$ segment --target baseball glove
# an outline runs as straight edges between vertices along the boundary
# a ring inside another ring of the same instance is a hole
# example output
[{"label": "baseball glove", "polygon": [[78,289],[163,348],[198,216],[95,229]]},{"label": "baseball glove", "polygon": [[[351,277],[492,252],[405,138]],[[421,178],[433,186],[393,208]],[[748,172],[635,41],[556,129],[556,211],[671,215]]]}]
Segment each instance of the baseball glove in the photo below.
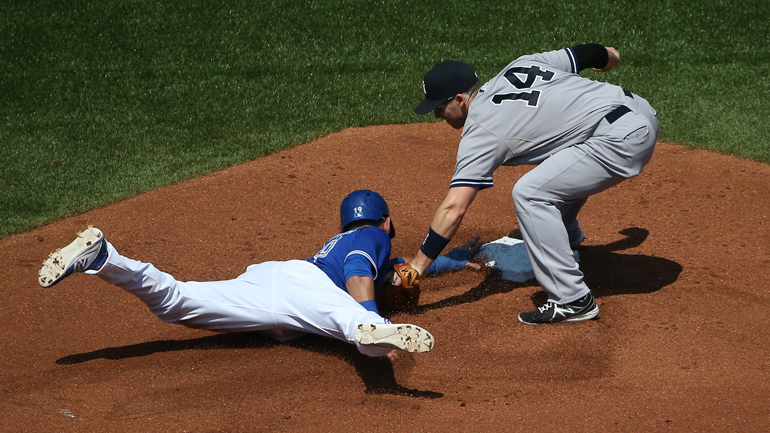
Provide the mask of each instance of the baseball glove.
[{"label": "baseball glove", "polygon": [[394,265],[394,270],[399,276],[401,280],[400,286],[406,289],[409,289],[419,285],[419,275],[418,271],[411,267],[410,263],[402,263]]},{"label": "baseball glove", "polygon": [[[386,281],[388,281],[383,288],[377,295],[377,305],[383,313],[395,313],[403,311],[410,311],[417,307],[420,298],[419,275],[416,270],[407,264],[400,264],[391,269],[386,276]],[[394,273],[397,273],[401,279],[401,285],[396,285],[392,284]]]}]

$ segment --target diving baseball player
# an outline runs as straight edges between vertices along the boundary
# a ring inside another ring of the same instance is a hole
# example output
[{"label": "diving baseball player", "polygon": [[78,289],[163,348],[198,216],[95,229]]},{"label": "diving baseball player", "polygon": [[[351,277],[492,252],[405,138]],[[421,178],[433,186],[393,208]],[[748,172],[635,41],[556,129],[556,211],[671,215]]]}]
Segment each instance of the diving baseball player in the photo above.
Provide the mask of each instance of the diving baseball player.
[{"label": "diving baseball player", "polygon": [[[243,274],[232,280],[211,282],[183,282],[147,263],[143,263],[120,255],[112,244],[106,241],[100,230],[90,227],[79,235],[70,245],[51,254],[39,272],[39,284],[44,287],[51,287],[76,271],[94,275],[135,295],[162,321],[210,331],[261,331],[280,341],[286,341],[310,333],[338,339],[355,345],[361,353],[370,356],[391,356],[394,349],[417,353],[430,351],[434,345],[433,336],[421,327],[409,324],[392,324],[379,314],[375,301],[375,292],[394,274],[388,270],[403,259],[391,259],[391,238],[396,235],[387,204],[377,192],[360,190],[347,195],[341,205],[341,233],[326,242],[315,256],[306,260],[271,261],[249,266]],[[436,272],[462,269],[479,249],[474,245],[451,258],[441,256]]]},{"label": "diving baseball player", "polygon": [[620,57],[616,49],[596,44],[587,44],[517,58],[484,85],[469,65],[454,60],[438,64],[425,75],[423,83],[425,98],[414,110],[417,114],[433,113],[456,129],[463,129],[459,145],[455,170],[447,195],[436,211],[426,238],[410,266],[421,275],[455,234],[478,191],[494,186],[493,173],[499,167],[525,164],[537,166],[518,180],[512,193],[521,232],[537,280],[548,294],[548,301],[536,310],[518,314],[522,323],[535,325],[587,320],[598,316],[599,309],[571,251],[585,239],[577,218],[578,212],[589,197],[639,174],[652,156],[658,132],[656,112],[645,99],[615,85],[590,80],[579,75],[581,69],[592,68],[597,71],[609,71],[619,63]]}]

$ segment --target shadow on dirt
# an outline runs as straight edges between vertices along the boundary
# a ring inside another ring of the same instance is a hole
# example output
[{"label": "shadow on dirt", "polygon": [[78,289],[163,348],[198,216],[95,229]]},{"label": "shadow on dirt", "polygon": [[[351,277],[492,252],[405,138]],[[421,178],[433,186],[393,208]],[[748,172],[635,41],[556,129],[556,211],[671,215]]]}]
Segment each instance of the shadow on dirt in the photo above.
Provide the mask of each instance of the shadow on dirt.
[{"label": "shadow on dirt", "polygon": [[[371,394],[386,394],[433,399],[443,397],[442,392],[426,391],[407,388],[398,384],[395,379],[393,365],[388,358],[371,358],[359,353],[353,345],[319,336],[308,335],[286,343],[280,343],[258,332],[234,332],[184,340],[159,340],[119,347],[104,348],[90,352],[66,356],[54,361],[60,365],[72,365],[100,359],[118,360],[128,358],[147,356],[156,353],[192,350],[227,349],[263,349],[284,345],[298,348],[338,358],[353,366],[366,387],[365,392]],[[413,356],[408,354],[403,356]]]},{"label": "shadow on dirt", "polygon": [[[649,234],[648,230],[634,227],[619,231],[627,238],[605,245],[577,247],[581,258],[580,267],[584,274],[584,280],[591,289],[595,297],[600,297],[624,294],[638,294],[655,292],[677,280],[683,268],[676,262],[663,258],[641,255],[620,254],[616,252],[637,247],[645,241]],[[477,286],[462,294],[454,296],[429,304],[421,305],[408,311],[417,314],[440,308],[478,301],[492,295],[507,293],[519,288],[537,285],[535,279],[524,282],[514,282],[501,279],[494,274],[490,274]],[[532,295],[533,305],[540,306],[547,301],[547,295],[543,290]],[[508,235],[515,237],[517,230]]]},{"label": "shadow on dirt", "polygon": [[609,296],[623,294],[635,294],[652,293],[675,282],[684,268],[676,262],[664,258],[641,255],[619,254],[615,252],[637,247],[645,241],[649,234],[649,230],[638,228],[628,228],[619,232],[627,238],[606,245],[579,247],[581,258],[580,267],[584,274],[585,281],[596,297]]},{"label": "shadow on dirt", "polygon": [[[396,383],[392,362],[385,358],[369,358],[359,353],[351,344],[319,336],[309,335],[287,343],[280,343],[258,332],[219,334],[186,340],[160,340],[119,347],[106,348],[86,353],[70,355],[56,360],[58,365],[72,365],[99,359],[117,360],[150,355],[154,353],[206,349],[260,349],[286,345],[338,358],[353,366],[366,387],[366,393],[399,395],[422,398],[440,398],[444,396],[440,392],[409,389]],[[640,246],[650,233],[642,228],[629,228],[619,232],[627,238],[607,245],[580,247],[580,266],[585,275],[585,281],[597,297],[625,294],[652,293],[676,281],[683,268],[678,263],[665,259],[651,256],[620,254],[616,252]],[[439,308],[477,301],[492,295],[510,292],[518,288],[529,287],[537,284],[534,280],[522,283],[507,281],[490,274],[483,282],[462,294],[417,307],[408,312],[417,314]],[[546,302],[546,294],[541,290],[531,297],[536,306]]]}]

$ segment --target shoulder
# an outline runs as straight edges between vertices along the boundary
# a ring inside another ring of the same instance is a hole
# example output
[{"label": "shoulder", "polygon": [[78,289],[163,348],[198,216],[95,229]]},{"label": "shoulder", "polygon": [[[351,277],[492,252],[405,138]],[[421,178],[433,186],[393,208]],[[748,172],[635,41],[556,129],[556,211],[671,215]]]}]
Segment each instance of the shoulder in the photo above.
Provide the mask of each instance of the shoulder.
[{"label": "shoulder", "polygon": [[390,245],[390,238],[386,232],[378,227],[367,226],[356,229],[357,237],[361,240],[371,242],[375,244],[385,244]]},{"label": "shoulder", "polygon": [[501,73],[501,75],[505,73],[512,68],[519,67],[544,66],[551,66],[565,72],[574,73],[579,72],[576,58],[574,52],[571,48],[562,48],[562,49],[527,55],[519,57],[506,66]]}]

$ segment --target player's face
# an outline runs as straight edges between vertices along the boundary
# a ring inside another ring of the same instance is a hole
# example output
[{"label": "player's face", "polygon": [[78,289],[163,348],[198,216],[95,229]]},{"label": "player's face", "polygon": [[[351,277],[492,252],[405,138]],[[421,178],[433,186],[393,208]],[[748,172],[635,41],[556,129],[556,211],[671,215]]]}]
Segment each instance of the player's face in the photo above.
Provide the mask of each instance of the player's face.
[{"label": "player's face", "polygon": [[435,117],[443,119],[451,126],[455,129],[459,129],[463,128],[467,115],[467,111],[464,106],[464,100],[463,95],[457,95],[456,97],[440,106],[434,110]]}]

